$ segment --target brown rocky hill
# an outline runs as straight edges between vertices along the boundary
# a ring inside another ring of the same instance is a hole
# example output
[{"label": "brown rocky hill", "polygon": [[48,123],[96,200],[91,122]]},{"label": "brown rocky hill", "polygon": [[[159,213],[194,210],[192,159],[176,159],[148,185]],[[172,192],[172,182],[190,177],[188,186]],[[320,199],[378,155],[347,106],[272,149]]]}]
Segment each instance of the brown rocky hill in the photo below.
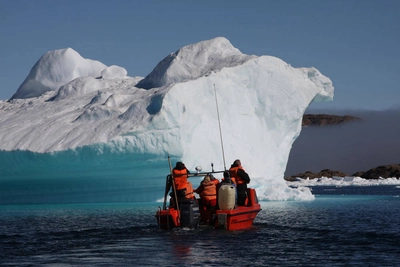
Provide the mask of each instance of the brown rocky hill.
[{"label": "brown rocky hill", "polygon": [[377,179],[380,177],[385,178],[389,178],[393,177],[400,178],[400,164],[393,164],[389,165],[384,165],[371,169],[366,172],[358,172],[352,175],[353,176],[359,176],[366,179]]},{"label": "brown rocky hill", "polygon": [[336,125],[361,120],[361,118],[348,115],[341,116],[337,115],[321,114],[304,114],[303,117],[302,126],[319,126]]},{"label": "brown rocky hill", "polygon": [[290,181],[294,181],[297,177],[305,179],[309,178],[312,179],[316,178],[325,177],[331,178],[334,176],[344,177],[347,176],[355,176],[367,179],[377,179],[381,177],[384,178],[391,178],[393,177],[400,178],[400,164],[393,164],[389,165],[384,165],[373,168],[365,172],[361,171],[355,173],[351,175],[346,174],[342,172],[328,169],[324,169],[317,173],[315,173],[308,171],[304,173],[300,173],[296,175],[285,177],[285,180]]}]

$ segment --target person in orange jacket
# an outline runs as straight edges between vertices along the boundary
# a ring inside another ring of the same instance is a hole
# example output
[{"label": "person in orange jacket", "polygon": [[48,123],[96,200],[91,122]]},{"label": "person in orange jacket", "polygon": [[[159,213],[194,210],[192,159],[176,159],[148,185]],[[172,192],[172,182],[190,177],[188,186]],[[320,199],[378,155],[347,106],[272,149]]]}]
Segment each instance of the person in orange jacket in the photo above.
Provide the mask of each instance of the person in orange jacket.
[{"label": "person in orange jacket", "polygon": [[247,184],[250,183],[250,178],[243,168],[239,159],[236,159],[231,166],[229,170],[230,177],[234,179],[236,183],[237,193],[237,202],[238,206],[244,206],[246,201],[247,195]]},{"label": "person in orange jacket", "polygon": [[[188,187],[192,186],[190,182],[188,180],[188,174],[190,174],[190,172],[185,166],[182,162],[177,162],[175,167],[173,168],[172,173],[172,180],[171,177],[168,181],[168,192],[172,186],[172,181],[173,178],[175,184],[176,194],[177,197],[179,202],[190,197],[190,193],[194,194],[193,193],[188,191],[193,191],[188,188]],[[172,191],[170,195],[173,198],[175,198],[175,195],[173,191]]]},{"label": "person in orange jacket", "polygon": [[187,184],[185,194],[185,198],[188,199],[195,200],[194,194],[193,187],[192,183],[189,181],[187,181]]},{"label": "person in orange jacket", "polygon": [[216,178],[212,179],[212,175],[206,175],[200,185],[195,191],[196,193],[200,195],[201,199],[201,204],[205,207],[215,207],[217,204],[217,185],[219,182]]}]

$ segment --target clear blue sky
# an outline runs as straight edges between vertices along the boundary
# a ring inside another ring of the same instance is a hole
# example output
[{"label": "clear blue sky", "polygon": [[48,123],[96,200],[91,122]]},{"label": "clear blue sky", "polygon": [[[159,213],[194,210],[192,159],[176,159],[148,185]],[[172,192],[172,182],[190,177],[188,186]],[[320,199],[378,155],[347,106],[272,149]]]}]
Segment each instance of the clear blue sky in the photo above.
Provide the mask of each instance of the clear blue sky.
[{"label": "clear blue sky", "polygon": [[98,60],[107,65],[118,65],[127,69],[129,76],[145,76],[166,56],[185,45],[220,36],[227,37],[235,47],[247,54],[276,56],[295,67],[315,67],[332,80],[335,87],[335,98],[333,102],[315,106],[316,108],[355,109],[386,109],[400,106],[400,90],[399,86],[400,66],[400,0],[394,0],[254,0],[248,1],[224,0],[205,0],[197,1],[175,0],[144,1],[124,0],[107,1],[99,0],[0,0],[0,99],[8,99],[14,94],[38,59],[47,51],[70,47],[86,58]]}]

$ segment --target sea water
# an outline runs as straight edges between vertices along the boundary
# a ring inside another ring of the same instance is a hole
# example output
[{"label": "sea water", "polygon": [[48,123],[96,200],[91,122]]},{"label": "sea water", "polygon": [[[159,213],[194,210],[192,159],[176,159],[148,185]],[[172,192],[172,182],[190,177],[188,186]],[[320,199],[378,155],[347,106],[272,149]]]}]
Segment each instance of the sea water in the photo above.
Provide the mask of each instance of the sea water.
[{"label": "sea water", "polygon": [[310,201],[261,201],[262,209],[250,229],[238,231],[194,229],[176,229],[168,231],[158,229],[155,213],[162,203],[155,201],[163,198],[166,175],[170,170],[168,160],[146,155],[140,158],[134,153],[116,153],[110,150],[91,147],[76,151],[66,151],[47,154],[20,151],[8,152],[0,151],[0,266],[400,266],[400,187],[395,185],[330,187],[318,186],[311,188],[316,200]]},{"label": "sea water", "polygon": [[247,230],[230,232],[225,230],[178,229],[167,231],[158,229],[155,213],[160,203],[94,203],[72,204],[10,205],[0,205],[0,266],[7,266],[400,266],[400,197],[400,188],[396,186],[369,186],[361,187],[313,187],[316,197],[314,201],[261,202],[262,209],[251,228]]}]

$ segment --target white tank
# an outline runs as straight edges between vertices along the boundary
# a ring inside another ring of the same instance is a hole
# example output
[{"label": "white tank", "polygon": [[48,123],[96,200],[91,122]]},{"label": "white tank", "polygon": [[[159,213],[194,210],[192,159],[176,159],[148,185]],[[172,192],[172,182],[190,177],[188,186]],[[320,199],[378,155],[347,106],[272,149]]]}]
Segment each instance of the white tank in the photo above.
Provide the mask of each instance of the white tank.
[{"label": "white tank", "polygon": [[236,191],[234,186],[226,184],[221,186],[218,192],[218,204],[220,209],[223,210],[230,210],[234,208],[235,206],[235,201],[236,195],[235,197]]}]

